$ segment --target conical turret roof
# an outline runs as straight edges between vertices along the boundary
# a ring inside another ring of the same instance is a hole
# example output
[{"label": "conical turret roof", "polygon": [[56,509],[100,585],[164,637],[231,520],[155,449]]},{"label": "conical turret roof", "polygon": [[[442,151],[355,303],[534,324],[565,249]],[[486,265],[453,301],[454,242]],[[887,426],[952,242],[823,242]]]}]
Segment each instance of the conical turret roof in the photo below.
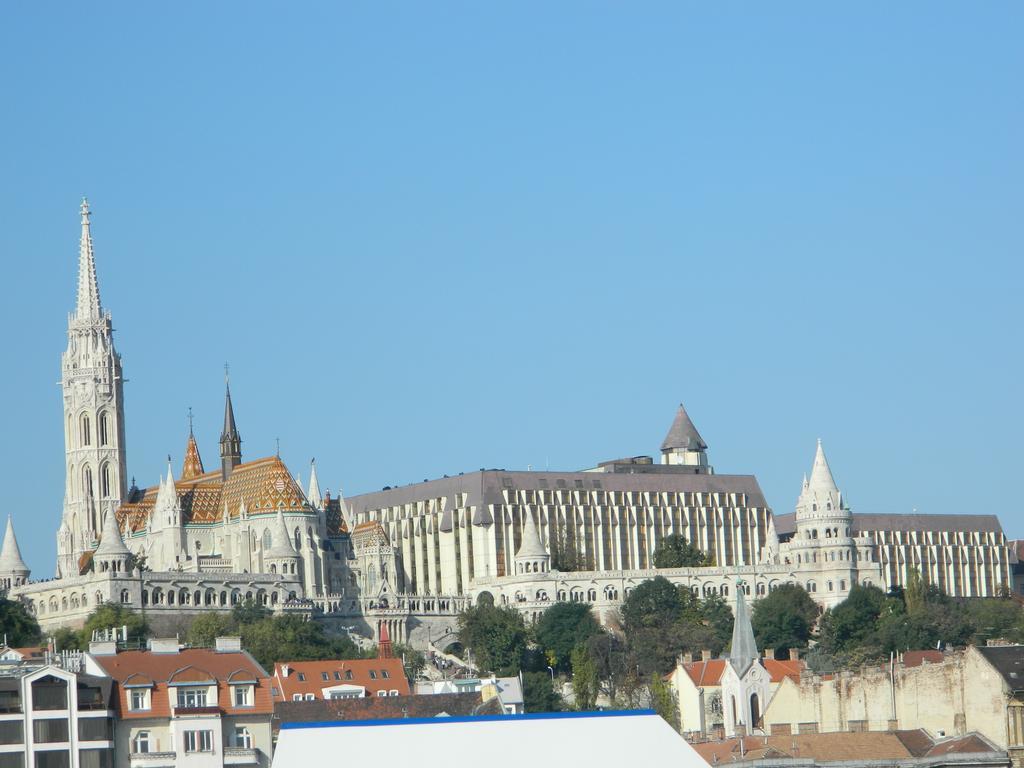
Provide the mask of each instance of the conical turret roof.
[{"label": "conical turret roof", "polygon": [[5,534],[0,555],[0,572],[9,573],[23,572],[28,573],[29,569],[23,560],[15,534],[11,515],[8,515]]},{"label": "conical turret roof", "polygon": [[745,599],[745,593],[742,582],[738,582],[736,586],[737,597],[736,602],[734,626],[728,659],[737,676],[741,678],[757,659],[759,655]]},{"label": "conical turret roof", "polygon": [[811,490],[819,493],[823,492],[827,493],[832,492],[838,493],[838,488],[835,482],[828,463],[823,449],[821,440],[818,438],[816,452],[810,476],[806,486]]},{"label": "conical turret roof", "polygon": [[323,500],[318,481],[315,458],[311,462],[310,478],[307,495],[308,502],[319,509],[322,505]]},{"label": "conical turret roof", "polygon": [[181,478],[183,480],[191,480],[204,474],[205,472],[194,434],[190,431],[183,464]]},{"label": "conical turret roof", "polygon": [[516,558],[528,558],[545,557],[549,555],[543,545],[538,530],[532,515],[528,509],[523,509],[524,521],[521,544],[516,554]]},{"label": "conical turret roof", "polygon": [[120,557],[131,555],[130,551],[124,543],[119,526],[117,522],[115,512],[111,510],[105,515],[100,543],[94,553],[94,560],[101,558]]},{"label": "conical turret roof", "polygon": [[272,529],[272,541],[271,546],[264,555],[273,558],[280,557],[292,557],[296,554],[283,517],[283,512],[279,507],[277,514],[274,527]]},{"label": "conical turret roof", "polygon": [[680,404],[674,421],[661,447],[662,451],[676,450],[693,451],[702,451],[707,450],[707,446],[692,422],[682,404]]}]

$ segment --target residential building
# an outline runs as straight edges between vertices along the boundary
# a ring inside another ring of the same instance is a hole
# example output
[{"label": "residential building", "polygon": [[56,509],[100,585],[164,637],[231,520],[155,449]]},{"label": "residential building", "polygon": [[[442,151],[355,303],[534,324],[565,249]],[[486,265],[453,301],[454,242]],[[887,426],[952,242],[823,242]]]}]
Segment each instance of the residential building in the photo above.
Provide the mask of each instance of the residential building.
[{"label": "residential building", "polygon": [[109,677],[114,682],[114,699],[117,721],[115,736],[118,768],[218,768],[222,766],[270,766],[272,750],[271,723],[273,712],[270,677],[240,645],[237,638],[218,638],[216,648],[181,648],[176,639],[151,639],[148,650],[120,650],[114,642],[93,643],[86,657],[86,669],[94,674]]},{"label": "residential building", "polygon": [[279,662],[275,664],[272,681],[274,702],[326,700],[375,697],[408,696],[411,692],[402,661],[396,658]]},{"label": "residential building", "polygon": [[114,715],[111,704],[111,682],[106,678],[77,672],[52,663],[28,660],[5,663],[0,671],[0,768],[114,768]]},{"label": "residential building", "polygon": [[1006,753],[979,734],[937,739],[922,729],[877,733],[838,733],[751,737],[735,737],[725,740],[694,743],[695,750],[710,766],[727,765],[748,768],[758,767],[789,768],[850,768],[962,768],[1009,768],[1010,760]]},{"label": "residential building", "polygon": [[1011,754],[1017,764],[1024,755],[1024,645],[975,647],[944,654],[935,651],[909,652],[885,665],[840,671],[819,677],[804,669],[798,677],[787,676],[779,685],[763,714],[763,730],[772,734],[798,734],[824,732],[901,730],[923,728],[939,736],[963,736],[974,731]]},{"label": "residential building", "polygon": [[492,676],[488,678],[451,678],[439,681],[423,680],[416,683],[416,694],[442,695],[456,693],[482,693],[489,697],[495,697],[501,702],[503,714],[522,714],[526,711],[522,683],[518,677],[498,677]]}]

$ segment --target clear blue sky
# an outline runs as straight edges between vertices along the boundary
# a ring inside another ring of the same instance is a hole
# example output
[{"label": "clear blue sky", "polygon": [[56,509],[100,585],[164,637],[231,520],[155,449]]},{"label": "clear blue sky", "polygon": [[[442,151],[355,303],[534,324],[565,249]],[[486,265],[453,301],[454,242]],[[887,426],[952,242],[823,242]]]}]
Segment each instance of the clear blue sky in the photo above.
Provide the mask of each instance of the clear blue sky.
[{"label": "clear blue sky", "polygon": [[20,4],[7,7],[0,29],[0,253],[3,265],[2,494],[36,577],[50,576],[64,488],[59,361],[75,288],[79,198],[90,196],[103,303],[112,312],[125,367],[129,471],[142,485],[156,483],[168,452],[180,466],[191,405],[206,465],[216,464],[225,361],[229,361],[245,456],[271,455],[278,436],[285,461],[305,479],[315,455],[324,486],[351,494],[482,467],[575,469],[612,457],[656,452],[681,399],[702,432],[718,472],[755,473],[776,512],[790,512],[819,436],[855,511],[997,513],[1009,535],[1024,536],[1018,481],[1022,465],[1021,348],[1024,8],[1020,3],[373,3],[361,4]]}]

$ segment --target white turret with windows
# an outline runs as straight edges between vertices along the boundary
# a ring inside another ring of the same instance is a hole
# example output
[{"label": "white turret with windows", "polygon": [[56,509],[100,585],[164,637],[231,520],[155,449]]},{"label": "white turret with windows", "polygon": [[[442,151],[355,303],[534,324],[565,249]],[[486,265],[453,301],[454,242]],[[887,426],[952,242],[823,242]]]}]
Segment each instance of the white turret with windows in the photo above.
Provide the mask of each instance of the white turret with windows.
[{"label": "white turret with windows", "polygon": [[23,560],[15,534],[12,519],[9,514],[7,521],[6,529],[0,554],[0,589],[5,591],[27,583],[30,574],[30,570]]},{"label": "white turret with windows", "polygon": [[524,521],[521,542],[514,559],[514,566],[517,574],[530,573],[544,573],[550,570],[550,556],[542,542],[536,525],[532,515],[529,511],[524,511]]}]

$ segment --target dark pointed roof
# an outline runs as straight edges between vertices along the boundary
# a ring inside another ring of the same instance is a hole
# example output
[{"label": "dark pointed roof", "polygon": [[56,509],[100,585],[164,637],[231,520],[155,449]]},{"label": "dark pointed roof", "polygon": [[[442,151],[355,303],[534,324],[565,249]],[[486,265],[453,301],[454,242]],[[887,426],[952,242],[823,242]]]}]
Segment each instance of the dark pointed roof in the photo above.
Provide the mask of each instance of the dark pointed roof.
[{"label": "dark pointed roof", "polygon": [[222,442],[226,440],[240,440],[235,421],[229,385],[226,385],[225,413],[224,418],[224,424],[221,439]]},{"label": "dark pointed roof", "polygon": [[684,406],[680,404],[674,421],[661,447],[662,451],[674,450],[701,451],[707,450],[707,446],[687,414]]},{"label": "dark pointed roof", "polygon": [[733,668],[740,679],[759,657],[751,622],[744,595],[743,582],[736,582],[736,595],[737,595],[733,633],[728,658],[729,663]]}]

